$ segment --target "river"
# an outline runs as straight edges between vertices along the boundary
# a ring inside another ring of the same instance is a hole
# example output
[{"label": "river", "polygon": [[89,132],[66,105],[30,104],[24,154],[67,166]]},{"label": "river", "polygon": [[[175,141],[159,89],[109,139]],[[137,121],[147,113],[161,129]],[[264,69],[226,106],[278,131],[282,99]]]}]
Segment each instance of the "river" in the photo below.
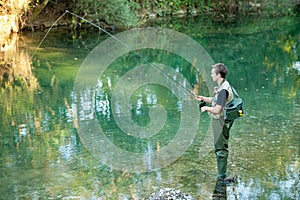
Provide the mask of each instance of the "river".
[{"label": "river", "polygon": [[[300,199],[300,182],[299,178],[300,164],[300,23],[297,17],[268,19],[249,18],[225,24],[197,18],[165,20],[149,22],[148,28],[143,28],[106,34],[94,27],[89,27],[80,31],[70,31],[62,27],[56,27],[47,32],[22,32],[17,46],[27,57],[26,61],[31,63],[32,69],[20,72],[12,84],[2,84],[0,96],[0,199],[145,199],[162,188],[174,188],[192,195],[196,199],[212,199],[216,184],[216,163],[210,136],[210,119],[207,113],[201,113],[190,91],[210,96],[213,85],[210,75],[210,64],[223,61],[228,67],[229,73],[227,78],[243,99],[245,112],[243,116],[235,121],[230,134],[228,173],[237,177],[237,182],[226,186],[223,199]],[[26,67],[22,59],[18,64],[22,68]],[[25,84],[27,77],[31,77],[31,84]]]}]

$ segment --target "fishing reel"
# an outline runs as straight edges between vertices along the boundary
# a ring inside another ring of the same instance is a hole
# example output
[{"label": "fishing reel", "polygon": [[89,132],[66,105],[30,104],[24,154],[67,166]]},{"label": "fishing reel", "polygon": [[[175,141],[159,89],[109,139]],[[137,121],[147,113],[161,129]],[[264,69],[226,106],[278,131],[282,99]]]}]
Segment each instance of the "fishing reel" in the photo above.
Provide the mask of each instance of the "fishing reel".
[{"label": "fishing reel", "polygon": [[206,106],[206,102],[202,101],[201,102],[199,105],[199,108],[201,112],[201,108],[205,106]]}]

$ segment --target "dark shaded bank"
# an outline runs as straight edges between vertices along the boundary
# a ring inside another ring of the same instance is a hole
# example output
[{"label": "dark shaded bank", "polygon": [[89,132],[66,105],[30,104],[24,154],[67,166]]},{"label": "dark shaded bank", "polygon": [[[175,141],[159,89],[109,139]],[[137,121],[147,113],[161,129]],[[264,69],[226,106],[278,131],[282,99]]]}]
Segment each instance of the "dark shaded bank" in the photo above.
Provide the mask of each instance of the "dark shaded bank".
[{"label": "dark shaded bank", "polygon": [[2,27],[0,33],[0,44],[4,45],[9,39],[10,32],[18,32],[24,30],[33,30],[31,31],[46,29],[52,26],[66,26],[72,29],[76,29],[80,28],[84,25],[83,21],[73,16],[67,15],[56,23],[53,23],[67,10],[73,12],[106,29],[111,29],[112,27],[123,30],[129,28],[142,26],[151,19],[158,18],[172,18],[192,16],[197,16],[201,18],[207,18],[213,21],[218,21],[227,23],[235,20],[238,18],[251,15],[262,17],[276,17],[299,14],[300,8],[300,0],[276,0],[274,1],[260,0],[253,1],[249,0],[184,0],[186,1],[176,0],[171,1],[167,0],[154,1],[152,0],[101,0],[103,1],[87,0],[62,1],[55,0],[51,1],[47,0],[42,1],[34,0],[32,1],[18,0],[19,1],[9,0],[4,2],[0,2],[0,22]]},{"label": "dark shaded bank", "polygon": [[[67,10],[71,11],[104,28],[109,29],[112,27],[120,29],[126,29],[134,27],[142,26],[150,20],[159,18],[163,19],[168,18],[176,18],[194,16],[205,19],[227,23],[234,21],[239,18],[244,18],[248,16],[267,17],[277,17],[300,14],[300,0],[269,1],[263,0],[256,1],[236,0],[219,1],[213,0],[209,1],[199,0],[174,1],[170,2],[165,0],[158,1],[144,0],[135,0],[131,1],[123,0],[106,0],[99,2],[94,2],[90,0],[85,1],[81,0],[61,2],[55,0],[30,8],[31,12],[24,13],[21,22],[21,29],[26,30],[38,30],[51,27],[56,20]],[[73,29],[81,28],[85,22],[70,15],[66,15],[64,18],[57,22],[54,26],[67,26]]]}]

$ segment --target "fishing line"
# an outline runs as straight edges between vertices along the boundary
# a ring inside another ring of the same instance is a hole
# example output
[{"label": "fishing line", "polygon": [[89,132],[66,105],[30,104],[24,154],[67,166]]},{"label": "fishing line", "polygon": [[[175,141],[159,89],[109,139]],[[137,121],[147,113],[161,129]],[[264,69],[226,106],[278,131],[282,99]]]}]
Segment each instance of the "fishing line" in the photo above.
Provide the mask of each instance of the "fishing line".
[{"label": "fishing line", "polygon": [[179,85],[175,87],[177,87],[179,86],[183,89],[194,96],[196,96],[194,92],[193,92],[177,81],[175,80],[169,75],[160,68],[154,64],[152,63],[143,56],[132,49],[129,45],[125,43],[121,40],[116,37],[109,32],[102,28],[98,25],[76,14],[67,10],[52,24],[52,25],[47,32],[37,47],[32,56],[33,57],[36,53],[38,49],[41,45],[53,27],[62,17],[68,13],[84,21],[97,28],[103,32],[117,41],[126,48],[132,52],[137,56],[142,59],[147,63],[161,72],[165,76],[172,81],[177,84]]},{"label": "fishing line", "polygon": [[31,58],[32,59],[34,55],[35,55],[37,51],[40,47],[41,45],[44,41],[48,35],[49,33],[52,29],[55,24],[66,14],[67,14],[67,11],[64,12],[66,13],[64,13],[54,22],[46,33],[45,35],[35,50]]}]

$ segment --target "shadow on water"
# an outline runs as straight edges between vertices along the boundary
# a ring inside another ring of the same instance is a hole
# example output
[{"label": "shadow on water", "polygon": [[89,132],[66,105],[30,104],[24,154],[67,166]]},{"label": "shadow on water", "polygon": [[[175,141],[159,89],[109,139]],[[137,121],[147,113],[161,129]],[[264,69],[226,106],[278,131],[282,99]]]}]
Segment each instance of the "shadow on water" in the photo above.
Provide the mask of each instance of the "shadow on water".
[{"label": "shadow on water", "polygon": [[[144,85],[138,88],[130,98],[132,121],[141,126],[146,126],[150,123],[149,112],[151,106],[162,105],[167,111],[167,121],[161,132],[149,139],[138,139],[123,133],[114,120],[111,101],[113,89],[121,77],[128,71],[141,63],[130,54],[124,55],[114,62],[99,81],[98,87],[93,90],[87,89],[81,93],[75,93],[73,86],[77,72],[83,60],[91,50],[107,37],[97,32],[85,31],[66,34],[63,29],[53,30],[32,60],[33,73],[27,70],[29,76],[18,80],[38,80],[29,84],[5,83],[1,88],[0,115],[1,119],[0,130],[0,199],[138,199],[145,199],[161,188],[175,188],[191,194],[197,199],[212,199],[214,190],[225,194],[224,199],[299,199],[300,188],[299,177],[300,164],[299,151],[300,106],[299,89],[300,84],[299,67],[300,37],[299,21],[292,18],[270,19],[228,25],[214,24],[193,19],[187,21],[169,22],[160,22],[159,26],[173,28],[193,38],[203,46],[215,61],[222,61],[228,65],[230,72],[228,78],[245,100],[246,110],[245,116],[235,122],[231,132],[229,166],[229,173],[238,177],[237,183],[225,186],[216,184],[216,166],[214,153],[210,150],[207,155],[199,159],[202,142],[208,127],[209,119],[207,115],[201,115],[197,134],[189,148],[173,163],[161,169],[145,173],[130,173],[125,170],[115,170],[92,156],[81,140],[78,130],[78,121],[74,120],[74,114],[80,118],[95,117],[103,129],[107,138],[130,152],[158,152],[172,139],[179,126],[182,102],[174,93],[177,88],[172,91],[158,85]],[[167,52],[146,49],[141,52],[155,61],[170,66],[174,66],[175,71],[184,75],[194,87],[202,77],[189,63]],[[24,33],[18,45],[32,52],[36,49],[29,43],[38,44],[44,33]],[[100,152],[105,152],[99,141],[95,140]],[[207,88],[201,86],[199,92],[208,94]],[[144,161],[151,166],[151,158]],[[80,99],[83,104],[76,104]]]}]

